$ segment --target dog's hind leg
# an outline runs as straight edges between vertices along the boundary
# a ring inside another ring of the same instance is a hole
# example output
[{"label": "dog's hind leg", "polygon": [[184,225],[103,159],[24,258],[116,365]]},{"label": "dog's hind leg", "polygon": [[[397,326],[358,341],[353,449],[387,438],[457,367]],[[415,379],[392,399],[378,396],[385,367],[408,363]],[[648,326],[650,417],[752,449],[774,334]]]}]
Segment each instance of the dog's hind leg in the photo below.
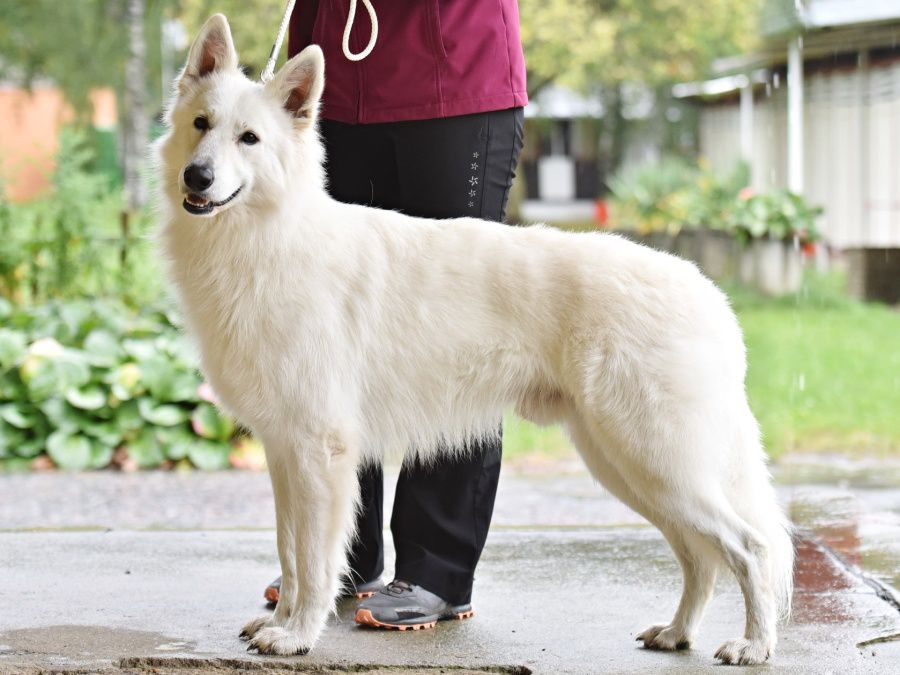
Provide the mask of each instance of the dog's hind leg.
[{"label": "dog's hind leg", "polygon": [[286,512],[286,531],[279,530],[279,552],[282,559],[283,577],[293,574],[296,583],[290,594],[281,600],[275,616],[252,637],[250,647],[262,654],[281,655],[306,654],[319,637],[339,591],[340,575],[346,565],[346,547],[352,533],[358,488],[356,476],[356,455],[330,435],[323,439],[310,439],[293,448],[272,453],[272,472],[286,472],[287,495],[276,494],[276,499],[283,497],[284,501],[276,504],[276,509]]},{"label": "dog's hind leg", "polygon": [[667,524],[660,511],[654,508],[646,499],[642,499],[614,464],[608,460],[603,449],[603,440],[588,431],[585,424],[579,420],[570,418],[567,427],[572,440],[594,477],[618,498],[661,530],[673,550],[682,568],[684,586],[678,609],[671,623],[653,625],[635,638],[644,642],[645,647],[666,650],[689,648],[695,637],[700,620],[714,588],[719,563],[716,552],[695,533]]},{"label": "dog's hind leg", "polygon": [[677,530],[669,525],[660,528],[674,552],[681,566],[684,586],[678,608],[671,623],[654,625],[639,634],[636,639],[643,642],[645,647],[652,649],[668,650],[685,649],[689,648],[694,640],[702,615],[714,589],[718,565],[717,554],[709,549],[708,543],[697,541],[697,534]]},{"label": "dog's hind leg", "polygon": [[603,440],[612,448],[615,444],[586,431],[586,425],[571,420],[568,426],[574,442],[593,475],[616,496],[660,529],[671,545],[682,567],[685,586],[677,612],[670,624],[653,626],[637,637],[649,647],[675,649],[688,644],[693,640],[704,609],[713,590],[717,569],[723,562],[737,577],[745,599],[747,619],[745,638],[729,641],[718,650],[716,657],[727,663],[751,664],[765,662],[776,643],[776,615],[766,540],[734,511],[727,499],[715,488],[711,491],[705,481],[716,481],[711,476],[687,478],[685,473],[678,473],[687,484],[675,480],[672,474],[662,476],[649,473],[626,456],[639,457],[641,453],[619,452],[614,459],[604,451]]},{"label": "dog's hind leg", "polygon": [[768,659],[776,646],[776,599],[771,577],[770,548],[764,537],[736,513],[725,497],[718,492],[698,489],[694,494],[688,494],[682,503],[685,508],[674,506],[670,521],[679,522],[681,527],[700,537],[716,549],[739,583],[745,601],[746,621],[744,638],[729,640],[717,650],[716,657],[727,664],[749,665],[762,663]]}]

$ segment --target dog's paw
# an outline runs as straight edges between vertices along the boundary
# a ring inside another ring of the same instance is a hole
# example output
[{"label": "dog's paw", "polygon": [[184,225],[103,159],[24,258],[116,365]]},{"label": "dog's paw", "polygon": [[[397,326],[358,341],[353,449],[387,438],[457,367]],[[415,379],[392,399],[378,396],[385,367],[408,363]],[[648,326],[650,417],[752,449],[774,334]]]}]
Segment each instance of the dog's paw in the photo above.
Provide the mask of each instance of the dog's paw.
[{"label": "dog's paw", "polygon": [[299,655],[304,655],[309,652],[310,646],[307,642],[301,639],[299,634],[277,626],[271,626],[260,629],[250,641],[247,651],[257,650],[259,654],[284,656]]},{"label": "dog's paw", "polygon": [[240,638],[246,640],[252,639],[263,628],[271,624],[271,615],[267,616],[261,616],[247,623],[240,632]]},{"label": "dog's paw", "polygon": [[636,641],[643,641],[645,648],[652,649],[669,651],[687,649],[690,647],[691,641],[682,631],[671,625],[656,624],[647,629],[636,637]]},{"label": "dog's paw", "polygon": [[719,659],[725,665],[751,665],[764,663],[769,657],[772,650],[762,642],[741,638],[737,638],[725,642],[715,653],[715,658]]}]

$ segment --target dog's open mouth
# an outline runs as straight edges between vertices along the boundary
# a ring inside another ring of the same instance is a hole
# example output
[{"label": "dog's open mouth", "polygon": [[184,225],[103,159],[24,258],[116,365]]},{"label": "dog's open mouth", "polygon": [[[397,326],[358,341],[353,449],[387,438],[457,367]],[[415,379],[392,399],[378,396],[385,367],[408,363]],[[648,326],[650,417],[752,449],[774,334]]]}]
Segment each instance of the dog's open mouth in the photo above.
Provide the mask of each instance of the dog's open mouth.
[{"label": "dog's open mouth", "polygon": [[184,209],[193,214],[198,215],[203,215],[211,213],[215,208],[223,206],[233,200],[241,191],[243,186],[241,186],[226,199],[218,202],[214,202],[202,196],[195,193],[188,193],[185,197],[183,203]]}]

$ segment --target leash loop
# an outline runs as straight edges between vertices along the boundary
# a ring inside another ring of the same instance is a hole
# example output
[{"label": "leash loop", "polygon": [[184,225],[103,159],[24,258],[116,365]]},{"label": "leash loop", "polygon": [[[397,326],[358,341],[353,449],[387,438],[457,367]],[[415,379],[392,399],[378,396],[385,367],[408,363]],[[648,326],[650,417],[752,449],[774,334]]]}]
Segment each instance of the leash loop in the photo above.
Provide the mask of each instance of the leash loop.
[{"label": "leash loop", "polygon": [[361,52],[354,54],[351,50],[349,44],[350,35],[355,18],[357,6],[357,0],[350,0],[350,7],[348,17],[343,36],[342,47],[344,56],[349,60],[354,62],[363,60],[370,54],[374,47],[377,39],[378,31],[378,25],[377,16],[370,0],[361,0],[370,17],[372,28],[370,38],[368,44]]},{"label": "leash loop", "polygon": [[[356,62],[364,59],[373,51],[378,35],[378,22],[376,13],[370,0],[361,0],[369,15],[372,27],[370,38],[366,47],[360,53],[353,53],[350,48],[349,43],[350,36],[356,15],[357,5],[357,0],[350,0],[350,5],[347,22],[343,33],[342,48],[344,56],[349,60]],[[286,5],[275,41],[273,45],[267,62],[260,76],[260,80],[264,84],[270,81],[274,76],[274,69],[294,7],[296,0],[287,0]]]}]

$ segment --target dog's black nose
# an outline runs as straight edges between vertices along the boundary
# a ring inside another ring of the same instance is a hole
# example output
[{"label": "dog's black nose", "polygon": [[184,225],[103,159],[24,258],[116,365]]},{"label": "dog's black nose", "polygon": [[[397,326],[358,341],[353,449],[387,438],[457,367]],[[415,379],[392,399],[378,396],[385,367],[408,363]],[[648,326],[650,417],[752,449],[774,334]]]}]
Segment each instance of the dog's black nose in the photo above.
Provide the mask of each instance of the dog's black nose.
[{"label": "dog's black nose", "polygon": [[184,180],[185,184],[190,190],[198,192],[204,191],[210,187],[214,180],[214,174],[211,168],[205,165],[191,164],[184,170]]}]

